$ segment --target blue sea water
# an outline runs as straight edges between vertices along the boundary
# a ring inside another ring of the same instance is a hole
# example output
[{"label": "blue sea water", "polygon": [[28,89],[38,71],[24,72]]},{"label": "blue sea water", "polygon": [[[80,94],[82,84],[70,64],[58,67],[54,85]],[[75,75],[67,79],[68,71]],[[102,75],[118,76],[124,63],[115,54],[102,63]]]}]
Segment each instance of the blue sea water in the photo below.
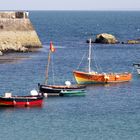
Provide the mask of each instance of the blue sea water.
[{"label": "blue sea water", "polygon": [[[0,140],[62,140],[140,140],[140,78],[132,66],[133,62],[140,62],[140,45],[128,45],[120,44],[112,45],[94,44],[93,48],[94,52],[92,55],[94,59],[93,70],[97,64],[99,70],[105,72],[117,72],[128,71],[133,73],[133,80],[127,83],[104,85],[96,85],[88,86],[86,96],[82,97],[57,97],[45,99],[43,108],[0,108]],[[27,95],[32,89],[37,88],[38,82],[43,83],[45,79],[45,73],[50,40],[53,40],[56,51],[53,55],[53,65],[54,71],[50,72],[49,83],[54,82],[58,84],[63,84],[66,80],[70,80],[74,85],[75,81],[71,72],[76,69],[83,56],[88,50],[88,45],[85,40],[91,37],[95,38],[95,35],[105,32],[115,35],[120,42],[130,39],[135,39],[140,38],[140,12],[108,12],[90,11],[92,12],[80,11],[30,11],[30,18],[40,38],[44,47],[37,52],[24,54],[8,54],[8,56],[21,56],[27,59],[0,64],[0,92],[2,96],[6,92],[11,92],[17,95]],[[80,68],[86,65],[87,59],[84,60]],[[54,81],[51,79],[54,75]]]}]

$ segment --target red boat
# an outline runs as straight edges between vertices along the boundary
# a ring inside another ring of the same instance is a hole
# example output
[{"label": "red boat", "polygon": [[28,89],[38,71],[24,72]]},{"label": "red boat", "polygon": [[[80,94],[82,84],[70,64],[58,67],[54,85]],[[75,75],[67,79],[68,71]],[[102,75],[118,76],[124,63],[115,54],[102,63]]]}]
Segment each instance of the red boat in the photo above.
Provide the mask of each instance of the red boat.
[{"label": "red boat", "polygon": [[5,96],[1,96],[0,99],[0,106],[3,107],[1,106],[5,107],[3,106],[8,107],[31,107],[38,106],[42,106],[43,102],[43,97],[42,95],[32,96],[33,95],[25,96],[11,96],[11,93],[6,93]]}]

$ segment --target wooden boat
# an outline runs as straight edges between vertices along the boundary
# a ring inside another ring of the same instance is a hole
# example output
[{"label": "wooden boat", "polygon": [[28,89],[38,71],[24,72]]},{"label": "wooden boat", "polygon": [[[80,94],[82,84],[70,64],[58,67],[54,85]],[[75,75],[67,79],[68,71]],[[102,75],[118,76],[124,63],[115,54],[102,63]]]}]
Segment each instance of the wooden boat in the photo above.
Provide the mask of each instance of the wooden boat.
[{"label": "wooden boat", "polygon": [[62,96],[85,96],[85,90],[74,90],[70,91],[66,90],[67,91],[63,90],[65,91],[61,91],[59,95]]},{"label": "wooden boat", "polygon": [[71,85],[70,81],[66,81],[65,84],[66,85],[48,85],[48,80],[49,66],[51,58],[51,54],[56,51],[55,50],[55,49],[51,41],[50,46],[50,48],[48,58],[48,62],[46,72],[46,76],[45,83],[43,84],[38,84],[39,90],[39,92],[44,94],[47,93],[49,97],[50,96],[56,96],[54,95],[58,96],[57,95],[59,96],[62,90],[63,91],[73,91],[80,90],[84,90],[86,86],[80,85]]},{"label": "wooden boat", "polygon": [[91,41],[90,39],[89,48],[89,55],[88,62],[89,60],[88,65],[88,71],[86,72],[75,70],[73,72],[75,78],[78,84],[100,84],[111,83],[126,82],[131,80],[132,78],[132,74],[128,72],[118,73],[100,73],[93,71],[91,71]]},{"label": "wooden boat", "polygon": [[39,85],[39,89],[40,93],[46,93],[49,95],[47,96],[56,95],[60,95],[61,91],[79,91],[79,90],[83,91],[84,90],[86,86],[80,85],[73,85],[69,86],[65,85],[44,85],[46,84],[40,85],[39,83],[38,87]]},{"label": "wooden boat", "polygon": [[12,96],[11,93],[5,93],[5,96],[1,96],[0,99],[0,106],[3,107],[31,107],[38,106],[42,106],[43,102],[43,97],[42,95],[34,96]]},{"label": "wooden boat", "polygon": [[133,65],[136,69],[138,74],[140,75],[140,63],[134,63]]}]

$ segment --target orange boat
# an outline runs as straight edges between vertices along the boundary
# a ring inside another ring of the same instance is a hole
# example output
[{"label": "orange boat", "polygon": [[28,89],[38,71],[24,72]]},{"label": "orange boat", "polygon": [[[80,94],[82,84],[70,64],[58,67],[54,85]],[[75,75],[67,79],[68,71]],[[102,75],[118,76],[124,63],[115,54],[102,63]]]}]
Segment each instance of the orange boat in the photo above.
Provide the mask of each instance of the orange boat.
[{"label": "orange boat", "polygon": [[88,62],[89,60],[88,68],[88,72],[78,71],[77,70],[73,71],[73,73],[77,83],[80,84],[100,84],[111,83],[126,82],[131,80],[132,78],[132,74],[128,72],[118,73],[100,73],[93,71],[91,71],[91,41],[90,39],[89,48],[89,55]]}]

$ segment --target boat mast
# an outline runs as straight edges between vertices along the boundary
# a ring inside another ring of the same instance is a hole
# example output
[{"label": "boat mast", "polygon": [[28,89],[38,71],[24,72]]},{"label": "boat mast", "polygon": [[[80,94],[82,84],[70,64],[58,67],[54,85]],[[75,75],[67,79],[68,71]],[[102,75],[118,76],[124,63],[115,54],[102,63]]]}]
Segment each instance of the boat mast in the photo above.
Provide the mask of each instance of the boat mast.
[{"label": "boat mast", "polygon": [[89,60],[88,69],[89,74],[91,71],[91,38],[89,41],[89,53],[88,62]]},{"label": "boat mast", "polygon": [[51,56],[51,51],[49,50],[48,58],[48,62],[46,70],[46,76],[45,83],[47,86],[48,78],[49,68]]}]

